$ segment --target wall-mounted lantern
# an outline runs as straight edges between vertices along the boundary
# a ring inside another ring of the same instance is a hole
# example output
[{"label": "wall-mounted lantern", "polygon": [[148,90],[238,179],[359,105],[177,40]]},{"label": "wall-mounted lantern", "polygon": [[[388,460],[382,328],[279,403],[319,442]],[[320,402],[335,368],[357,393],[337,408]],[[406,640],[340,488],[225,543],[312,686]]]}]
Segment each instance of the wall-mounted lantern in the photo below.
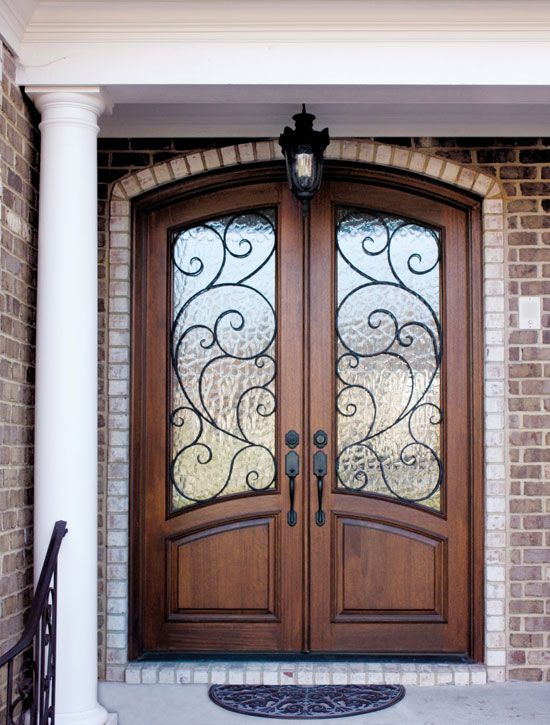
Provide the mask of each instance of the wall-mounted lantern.
[{"label": "wall-mounted lantern", "polygon": [[295,126],[294,130],[286,126],[279,138],[279,143],[285,156],[288,179],[291,191],[301,203],[304,216],[308,214],[309,204],[321,184],[324,152],[329,143],[329,136],[328,127],[320,131],[313,130],[314,115],[306,112],[304,103],[301,112],[293,116]]}]

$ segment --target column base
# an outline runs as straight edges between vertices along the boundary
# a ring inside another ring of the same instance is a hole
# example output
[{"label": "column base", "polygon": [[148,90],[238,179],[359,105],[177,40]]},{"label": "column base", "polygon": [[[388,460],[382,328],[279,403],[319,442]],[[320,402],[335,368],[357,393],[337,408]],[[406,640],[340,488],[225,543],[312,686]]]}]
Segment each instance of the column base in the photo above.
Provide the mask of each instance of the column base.
[{"label": "column base", "polygon": [[55,719],[56,725],[117,725],[118,719],[117,715],[113,713],[108,713],[100,704],[90,710],[72,713],[55,713]]}]

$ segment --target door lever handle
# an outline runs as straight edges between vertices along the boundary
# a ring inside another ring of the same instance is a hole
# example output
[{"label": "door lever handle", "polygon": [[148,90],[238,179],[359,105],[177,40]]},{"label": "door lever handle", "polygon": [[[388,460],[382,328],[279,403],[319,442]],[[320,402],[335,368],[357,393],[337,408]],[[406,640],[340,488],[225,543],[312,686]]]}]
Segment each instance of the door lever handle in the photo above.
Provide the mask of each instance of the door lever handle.
[{"label": "door lever handle", "polygon": [[327,472],[327,455],[322,451],[318,450],[313,457],[313,465],[314,473],[317,479],[318,503],[318,509],[316,515],[316,522],[318,526],[323,526],[325,522],[325,514],[323,510],[323,495],[324,477]]},{"label": "door lever handle", "polygon": [[297,522],[297,514],[294,508],[295,490],[295,484],[296,478],[299,472],[299,457],[295,450],[288,452],[285,457],[285,472],[288,477],[289,481],[290,508],[288,512],[287,519],[289,526],[295,526]]}]

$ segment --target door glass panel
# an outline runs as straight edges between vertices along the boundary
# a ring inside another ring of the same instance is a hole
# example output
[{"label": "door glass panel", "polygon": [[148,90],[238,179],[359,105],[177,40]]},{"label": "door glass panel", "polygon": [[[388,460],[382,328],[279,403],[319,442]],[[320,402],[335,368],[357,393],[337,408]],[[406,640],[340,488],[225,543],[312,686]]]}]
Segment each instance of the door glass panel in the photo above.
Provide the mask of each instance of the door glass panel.
[{"label": "door glass panel", "polygon": [[337,263],[337,457],[337,489],[386,496],[440,510],[443,472],[441,457],[441,404],[440,381],[441,357],[440,280],[441,240],[438,230],[392,215],[338,206],[336,215]]},{"label": "door glass panel", "polygon": [[220,217],[176,231],[171,239],[172,297],[171,360],[172,372],[170,499],[173,511],[223,496],[263,491],[275,487],[275,419],[276,397],[275,341],[276,331],[275,292],[276,266],[276,209],[262,209]]}]

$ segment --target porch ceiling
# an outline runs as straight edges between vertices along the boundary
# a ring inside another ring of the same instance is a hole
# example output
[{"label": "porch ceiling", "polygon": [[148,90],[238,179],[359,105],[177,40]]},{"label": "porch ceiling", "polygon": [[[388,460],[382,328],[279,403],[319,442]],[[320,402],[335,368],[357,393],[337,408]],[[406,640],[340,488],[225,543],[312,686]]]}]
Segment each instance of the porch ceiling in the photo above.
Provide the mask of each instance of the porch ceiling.
[{"label": "porch ceiling", "polygon": [[329,126],[332,137],[467,136],[550,136],[550,86],[441,86],[279,85],[273,86],[255,85],[132,86],[119,85],[109,87],[109,93],[114,105],[112,114],[101,118],[101,135],[107,137],[200,137],[211,136],[234,137],[276,137],[304,102],[317,117],[319,126]]}]

